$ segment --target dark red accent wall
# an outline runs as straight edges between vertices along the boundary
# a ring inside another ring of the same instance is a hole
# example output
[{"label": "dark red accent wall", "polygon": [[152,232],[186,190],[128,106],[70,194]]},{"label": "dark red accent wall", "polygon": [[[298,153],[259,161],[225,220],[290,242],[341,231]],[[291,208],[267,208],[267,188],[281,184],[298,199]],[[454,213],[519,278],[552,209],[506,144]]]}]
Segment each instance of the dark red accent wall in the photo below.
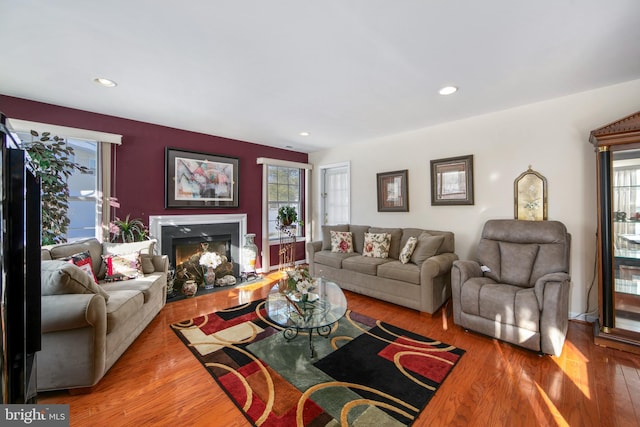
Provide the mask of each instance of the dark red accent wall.
[{"label": "dark red accent wall", "polygon": [[[222,137],[214,136],[64,107],[12,97],[0,95],[0,109],[7,117],[123,135],[122,144],[116,150],[114,170],[115,184],[114,194],[122,205],[116,211],[116,215],[122,218],[128,214],[141,218],[148,224],[148,215],[247,213],[247,231],[256,233],[256,243],[261,249],[262,175],[262,166],[255,163],[257,158],[262,157],[308,163],[308,154],[300,153]],[[165,146],[235,157],[239,158],[239,207],[232,209],[165,209]],[[302,242],[296,251],[297,259],[304,259],[304,246]],[[271,260],[272,266],[278,262],[277,252],[272,252]]]}]

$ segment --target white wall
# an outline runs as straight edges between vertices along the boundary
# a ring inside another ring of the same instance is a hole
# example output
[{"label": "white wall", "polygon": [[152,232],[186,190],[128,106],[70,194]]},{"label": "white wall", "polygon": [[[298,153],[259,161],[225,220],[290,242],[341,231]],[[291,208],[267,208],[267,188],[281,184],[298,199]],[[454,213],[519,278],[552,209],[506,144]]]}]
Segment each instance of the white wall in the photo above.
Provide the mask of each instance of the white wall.
[{"label": "white wall", "polygon": [[[351,223],[378,226],[418,227],[455,232],[456,252],[461,259],[473,259],[483,224],[489,218],[513,218],[514,204],[513,184],[516,177],[530,166],[548,179],[548,219],[564,222],[572,236],[572,246],[570,316],[574,317],[587,311],[587,291],[593,282],[590,298],[589,311],[597,310],[597,281],[594,277],[596,230],[596,200],[595,153],[592,145],[588,142],[590,131],[640,110],[640,80],[617,85],[405,133],[309,154],[309,160],[316,172],[319,166],[346,161],[351,162]],[[474,180],[475,206],[431,206],[430,191],[430,160],[470,154],[474,155]],[[403,169],[409,170],[409,212],[397,213],[377,212],[376,173]],[[312,181],[312,219],[313,241],[320,238],[318,176],[314,173]]]}]

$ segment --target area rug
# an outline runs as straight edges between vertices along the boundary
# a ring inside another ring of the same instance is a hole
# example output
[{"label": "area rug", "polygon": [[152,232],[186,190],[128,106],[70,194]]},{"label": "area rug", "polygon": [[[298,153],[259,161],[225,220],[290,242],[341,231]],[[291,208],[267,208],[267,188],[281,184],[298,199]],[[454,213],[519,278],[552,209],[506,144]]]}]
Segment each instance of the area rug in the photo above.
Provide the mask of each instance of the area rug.
[{"label": "area rug", "polygon": [[173,324],[172,328],[252,424],[256,426],[410,426],[466,351],[350,311],[333,327],[329,338],[312,335],[316,355],[311,359],[308,335],[302,333],[288,342],[280,328],[266,316],[263,299]]}]

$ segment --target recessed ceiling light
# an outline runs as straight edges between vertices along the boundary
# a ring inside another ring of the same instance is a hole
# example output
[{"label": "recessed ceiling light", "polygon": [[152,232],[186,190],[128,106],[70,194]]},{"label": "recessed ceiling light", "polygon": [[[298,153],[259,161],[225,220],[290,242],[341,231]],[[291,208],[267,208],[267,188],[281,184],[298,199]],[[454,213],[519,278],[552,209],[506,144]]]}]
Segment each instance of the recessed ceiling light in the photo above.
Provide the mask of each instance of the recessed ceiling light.
[{"label": "recessed ceiling light", "polygon": [[454,93],[457,92],[458,88],[454,86],[448,86],[444,87],[439,90],[439,94],[444,95],[449,95]]},{"label": "recessed ceiling light", "polygon": [[94,82],[101,85],[105,87],[113,87],[117,86],[117,83],[115,81],[105,78],[101,78],[99,77],[94,79]]},{"label": "recessed ceiling light", "polygon": [[308,136],[311,134],[308,132],[303,132],[305,131],[301,132],[298,134],[301,136]]}]

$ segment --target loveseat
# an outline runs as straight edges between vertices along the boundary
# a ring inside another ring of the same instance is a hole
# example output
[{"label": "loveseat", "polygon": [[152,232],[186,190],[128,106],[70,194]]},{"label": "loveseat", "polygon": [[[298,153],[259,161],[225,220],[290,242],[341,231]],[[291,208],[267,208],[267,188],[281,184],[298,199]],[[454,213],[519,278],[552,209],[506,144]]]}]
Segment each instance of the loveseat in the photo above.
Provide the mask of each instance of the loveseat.
[{"label": "loveseat", "polygon": [[[37,391],[86,388],[88,392],[105,374],[165,305],[166,299],[168,260],[166,256],[153,254],[155,240],[130,243],[102,243],[93,238],[78,242],[43,247],[41,252],[42,262],[42,350],[37,353]],[[131,271],[116,265],[125,265],[130,262]]]},{"label": "loveseat", "polygon": [[[310,272],[314,277],[321,277],[335,281],[341,288],[430,314],[434,314],[451,296],[450,275],[453,261],[459,258],[455,255],[454,236],[453,232],[428,230],[413,228],[385,228],[348,224],[322,227],[322,241],[307,242],[308,259]],[[378,242],[385,240],[384,236],[388,236],[388,252],[380,251],[376,247]],[[344,241],[349,239],[350,234],[351,247]]]}]

